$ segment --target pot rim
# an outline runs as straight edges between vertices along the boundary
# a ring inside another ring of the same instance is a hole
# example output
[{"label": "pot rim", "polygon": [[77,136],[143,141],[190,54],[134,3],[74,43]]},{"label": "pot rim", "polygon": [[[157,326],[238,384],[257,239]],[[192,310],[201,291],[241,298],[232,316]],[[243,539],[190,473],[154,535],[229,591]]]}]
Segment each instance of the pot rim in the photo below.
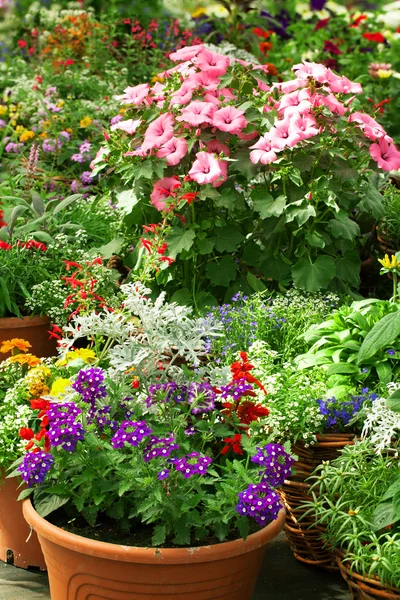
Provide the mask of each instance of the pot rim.
[{"label": "pot rim", "polygon": [[50,323],[50,318],[46,316],[42,316],[34,315],[35,316],[13,317],[0,317],[0,330],[9,329],[14,329],[39,326]]},{"label": "pot rim", "polygon": [[116,561],[152,564],[172,564],[202,562],[209,562],[223,559],[253,551],[265,545],[279,534],[283,527],[286,513],[284,509],[280,510],[277,519],[259,531],[249,535],[246,541],[240,538],[236,540],[213,545],[184,548],[156,548],[128,546],[98,541],[68,532],[50,523],[39,515],[29,499],[23,500],[23,513],[27,522],[36,532],[40,536],[53,543],[73,551],[99,558]]}]

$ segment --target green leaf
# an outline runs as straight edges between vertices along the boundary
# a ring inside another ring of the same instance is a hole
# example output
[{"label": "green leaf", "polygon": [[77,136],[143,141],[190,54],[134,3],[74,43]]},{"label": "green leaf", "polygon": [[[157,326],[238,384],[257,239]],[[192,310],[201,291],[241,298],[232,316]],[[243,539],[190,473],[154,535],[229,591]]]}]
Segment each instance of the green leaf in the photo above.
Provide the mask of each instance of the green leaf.
[{"label": "green leaf", "polygon": [[285,215],[285,220],[287,223],[291,222],[295,219],[300,227],[306,223],[310,217],[316,217],[316,212],[314,206],[306,200],[302,199],[295,202],[292,202],[287,208]]},{"label": "green leaf", "polygon": [[24,206],[20,205],[16,206],[15,206],[11,213],[10,217],[9,217],[7,222],[8,226],[8,228],[12,231],[16,222],[17,218],[22,214],[28,210],[28,208]]},{"label": "green leaf", "polygon": [[74,194],[70,196],[69,196],[58,203],[52,211],[52,216],[54,216],[63,210],[64,210],[70,205],[77,200],[84,197],[83,196],[82,194]]},{"label": "green leaf", "polygon": [[188,251],[192,246],[194,242],[195,237],[195,233],[192,229],[188,229],[174,228],[168,236],[167,240],[168,246],[168,255],[173,258],[177,258],[175,257],[184,250]]},{"label": "green leaf", "polygon": [[50,234],[45,231],[34,231],[31,233],[31,237],[42,242],[49,244],[54,242],[53,238]]},{"label": "green leaf", "polygon": [[394,507],[391,502],[389,503],[383,503],[377,506],[373,515],[372,520],[372,525],[374,530],[378,531],[392,524],[396,521],[396,512]]},{"label": "green leaf", "polygon": [[382,384],[386,385],[391,381],[392,377],[392,370],[389,363],[387,361],[383,362],[378,362],[375,366],[379,379]]},{"label": "green leaf", "polygon": [[166,529],[165,525],[157,525],[154,529],[152,539],[152,545],[156,547],[161,545],[165,542],[166,538]]},{"label": "green leaf", "polygon": [[247,518],[246,517],[242,517],[237,519],[237,526],[240,534],[244,541],[245,540],[246,540],[248,536],[249,530],[249,522]]},{"label": "green leaf", "polygon": [[322,248],[324,248],[326,244],[326,241],[324,237],[319,233],[315,231],[309,231],[306,235],[305,237],[310,246]]},{"label": "green leaf", "polygon": [[362,197],[361,201],[359,202],[357,206],[361,211],[373,216],[375,219],[379,219],[384,216],[385,212],[383,204],[383,197],[373,185],[372,183],[367,183],[365,182],[360,189]]},{"label": "green leaf", "polygon": [[196,239],[196,243],[199,250],[199,254],[203,255],[210,254],[212,251],[215,245],[215,238],[211,238],[205,237],[202,240],[198,235]]},{"label": "green leaf", "polygon": [[319,256],[314,263],[305,258],[301,259],[292,268],[292,274],[295,285],[310,292],[315,292],[322,288],[326,288],[328,284],[335,275],[336,271],[334,260],[330,257],[326,256]]},{"label": "green leaf", "polygon": [[286,263],[279,257],[271,256],[267,256],[261,261],[260,268],[265,278],[270,278],[277,281],[281,281],[285,279],[290,275],[291,269],[290,265]]},{"label": "green leaf", "polygon": [[102,258],[107,260],[113,255],[117,254],[121,251],[125,238],[123,237],[116,237],[108,243],[95,249],[102,257]]},{"label": "green leaf", "polygon": [[32,495],[33,491],[34,491],[33,488],[26,488],[22,490],[17,499],[19,501],[20,501]]},{"label": "green leaf", "polygon": [[215,233],[216,241],[215,246],[218,252],[234,252],[237,248],[239,244],[243,241],[244,237],[236,225],[227,225],[223,227],[215,227]]},{"label": "green leaf", "polygon": [[283,212],[285,208],[286,204],[286,197],[282,195],[275,199],[272,195],[265,191],[257,190],[251,194],[251,198],[253,202],[254,210],[259,213],[262,219],[264,219],[273,216],[280,216]]},{"label": "green leaf", "polygon": [[0,288],[2,292],[2,296],[1,300],[2,300],[9,311],[12,312],[11,300],[6,281],[2,278],[0,276]]},{"label": "green leaf", "polygon": [[37,512],[41,517],[45,517],[67,503],[70,498],[63,498],[59,496],[49,494],[49,493],[42,492],[39,494],[35,492],[35,508]]},{"label": "green leaf", "polygon": [[328,369],[327,371],[327,375],[330,376],[334,374],[354,374],[359,372],[359,369],[354,365],[342,362],[338,363],[336,363],[331,365]]},{"label": "green leaf", "polygon": [[196,305],[199,312],[203,313],[208,310],[212,307],[218,306],[218,302],[216,298],[210,293],[204,291],[199,293],[196,297]]},{"label": "green leaf", "polygon": [[392,344],[395,339],[400,335],[400,310],[388,314],[375,324],[373,328],[367,334],[361,346],[358,357],[357,364],[360,364],[375,355],[381,349]]},{"label": "green leaf", "polygon": [[265,285],[264,285],[260,279],[255,276],[249,271],[246,276],[247,281],[252,289],[256,292],[262,292],[267,289]]},{"label": "green leaf", "polygon": [[171,302],[175,302],[180,305],[191,305],[192,303],[192,296],[190,291],[186,288],[181,288],[175,292],[171,298]]},{"label": "green leaf", "polygon": [[229,526],[227,523],[223,523],[220,519],[215,524],[214,528],[216,537],[222,542],[226,539],[229,530]]},{"label": "green leaf", "polygon": [[352,240],[360,234],[360,229],[357,223],[350,219],[345,212],[341,210],[334,219],[329,220],[327,225],[327,229],[334,237]]},{"label": "green leaf", "polygon": [[44,202],[41,196],[35,192],[33,192],[32,195],[32,205],[34,210],[36,214],[40,216],[44,214],[45,210]]},{"label": "green leaf", "polygon": [[336,271],[336,276],[344,281],[348,282],[354,287],[358,287],[360,280],[360,265],[361,263],[359,253],[355,250],[350,250],[342,256],[335,259]]},{"label": "green leaf", "polygon": [[127,214],[131,212],[133,208],[139,201],[137,196],[133,189],[124,190],[116,194],[116,200],[117,206]]},{"label": "green leaf", "polygon": [[236,278],[237,266],[236,262],[229,256],[225,256],[218,262],[211,262],[207,264],[206,271],[206,276],[214,285],[226,287],[230,281],[232,281]]},{"label": "green leaf", "polygon": [[400,390],[397,390],[391,394],[388,398],[386,404],[386,406],[395,412],[400,412]]}]

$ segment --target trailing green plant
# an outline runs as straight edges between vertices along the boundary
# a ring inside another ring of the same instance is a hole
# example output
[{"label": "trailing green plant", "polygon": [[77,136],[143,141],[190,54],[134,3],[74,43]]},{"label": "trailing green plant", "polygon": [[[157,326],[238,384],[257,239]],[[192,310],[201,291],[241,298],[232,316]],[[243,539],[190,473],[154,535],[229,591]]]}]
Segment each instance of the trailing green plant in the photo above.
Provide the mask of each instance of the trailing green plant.
[{"label": "trailing green plant", "polygon": [[393,185],[388,185],[383,192],[383,199],[384,215],[378,224],[378,232],[390,246],[396,250],[400,247],[400,189]]},{"label": "trailing green plant", "polygon": [[394,490],[398,490],[398,479],[400,465],[397,446],[385,450],[378,455],[370,442],[365,440],[343,449],[339,457],[333,461],[324,463],[317,468],[312,477],[314,482],[311,488],[313,499],[305,505],[309,509],[305,514],[315,514],[315,523],[327,529],[323,537],[329,546],[340,549],[345,553],[344,562],[350,569],[366,577],[378,577],[384,585],[390,585],[400,588],[400,533],[398,517],[392,513],[392,518],[382,519],[382,500],[393,496]]}]

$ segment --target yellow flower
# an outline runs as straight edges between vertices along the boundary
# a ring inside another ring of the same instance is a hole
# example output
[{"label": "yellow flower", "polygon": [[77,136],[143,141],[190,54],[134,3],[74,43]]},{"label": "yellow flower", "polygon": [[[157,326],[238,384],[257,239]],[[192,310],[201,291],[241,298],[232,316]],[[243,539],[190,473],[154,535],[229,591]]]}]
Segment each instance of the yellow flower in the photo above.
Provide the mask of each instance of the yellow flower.
[{"label": "yellow flower", "polygon": [[390,78],[393,72],[392,70],[378,69],[376,73],[378,77],[378,78],[385,79]]},{"label": "yellow flower", "polygon": [[43,129],[46,129],[51,126],[51,122],[48,120],[46,120],[42,122],[41,125]]},{"label": "yellow flower", "polygon": [[18,133],[22,132],[23,130],[24,132],[24,127],[22,125],[18,125],[15,130]]},{"label": "yellow flower", "polygon": [[92,119],[88,116],[84,116],[80,121],[80,127],[84,128],[90,126],[92,122]]},{"label": "yellow flower", "polygon": [[33,131],[29,130],[25,130],[21,135],[19,139],[20,139],[21,142],[24,142],[35,137],[35,133]]},{"label": "yellow flower", "polygon": [[204,7],[198,7],[191,13],[192,18],[196,18],[207,15],[207,13]]},{"label": "yellow flower", "polygon": [[164,80],[164,77],[162,76],[157,76],[157,75],[153,77],[152,80],[153,83],[160,82],[161,84]]},{"label": "yellow flower", "polygon": [[119,111],[120,116],[121,115],[124,115],[127,109],[125,108],[127,107],[121,107]]},{"label": "yellow flower", "polygon": [[19,338],[13,338],[10,340],[6,340],[2,342],[0,349],[0,353],[8,353],[16,348],[22,352],[27,352],[30,347],[31,349],[31,344],[27,341],[23,339]]},{"label": "yellow flower", "polygon": [[66,131],[71,134],[72,134],[72,129],[70,128],[66,128],[65,131]]},{"label": "yellow flower", "polygon": [[44,395],[48,395],[50,392],[50,390],[47,385],[40,381],[34,381],[28,388],[29,394],[33,397],[39,397]]},{"label": "yellow flower", "polygon": [[70,379],[60,378],[53,382],[50,392],[51,395],[59,397],[65,393],[65,390],[71,383]]},{"label": "yellow flower", "polygon": [[67,353],[64,359],[56,362],[57,366],[65,366],[70,362],[74,360],[79,359],[83,360],[86,364],[90,364],[96,361],[96,355],[94,351],[90,349],[78,349]]},{"label": "yellow flower", "polygon": [[0,115],[4,115],[6,114],[8,110],[7,106],[1,105],[0,106]]},{"label": "yellow flower", "polygon": [[380,262],[384,268],[389,269],[395,269],[399,267],[400,263],[397,259],[395,255],[391,255],[391,259],[388,254],[385,254],[385,257],[382,259],[378,259],[378,262]]},{"label": "yellow flower", "polygon": [[43,132],[38,136],[43,139],[48,137],[48,134],[45,132]]},{"label": "yellow flower", "polygon": [[18,354],[10,357],[9,360],[12,363],[17,363],[22,365],[26,364],[30,367],[34,367],[38,365],[41,361],[41,359],[29,353],[27,354]]},{"label": "yellow flower", "polygon": [[17,121],[13,120],[11,122],[11,126],[14,127],[15,127],[17,123],[15,122]]},{"label": "yellow flower", "polygon": [[57,107],[60,108],[65,104],[65,101],[64,100],[60,100],[57,104]]}]

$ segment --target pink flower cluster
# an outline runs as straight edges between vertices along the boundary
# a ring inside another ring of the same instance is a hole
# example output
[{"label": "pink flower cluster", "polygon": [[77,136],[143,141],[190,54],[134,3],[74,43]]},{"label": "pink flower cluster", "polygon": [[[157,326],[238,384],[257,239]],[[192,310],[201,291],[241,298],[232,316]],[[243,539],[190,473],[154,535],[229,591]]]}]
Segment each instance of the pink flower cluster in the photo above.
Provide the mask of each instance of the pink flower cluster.
[{"label": "pink flower cluster", "polygon": [[[170,211],[178,199],[183,181],[219,187],[227,180],[230,161],[235,159],[234,152],[237,147],[248,149],[249,160],[255,164],[268,165],[278,160],[281,153],[292,149],[325,131],[332,135],[336,134],[335,119],[340,119],[360,129],[368,140],[373,142],[369,147],[370,155],[383,170],[400,169],[400,153],[382,127],[368,114],[352,111],[351,102],[362,90],[360,85],[334,73],[323,65],[305,62],[294,66],[295,79],[269,87],[257,77],[257,68],[266,71],[267,67],[239,61],[242,66],[253,75],[254,86],[252,98],[258,110],[262,127],[247,123],[245,112],[249,106],[242,106],[244,98],[235,86],[225,88],[222,80],[232,67],[231,58],[212,52],[200,44],[175,51],[169,57],[178,64],[159,75],[160,80],[152,86],[144,84],[126,88],[123,95],[117,97],[126,105],[138,108],[141,118],[120,121],[111,127],[112,131],[120,130],[132,137],[131,148],[124,155],[143,158],[154,157],[164,160],[168,167],[182,166],[178,177],[174,169],[173,175],[155,182],[150,202],[160,211]],[[276,116],[268,132],[263,115]],[[149,119],[149,108],[158,110],[161,114],[154,119],[154,111]]]}]

